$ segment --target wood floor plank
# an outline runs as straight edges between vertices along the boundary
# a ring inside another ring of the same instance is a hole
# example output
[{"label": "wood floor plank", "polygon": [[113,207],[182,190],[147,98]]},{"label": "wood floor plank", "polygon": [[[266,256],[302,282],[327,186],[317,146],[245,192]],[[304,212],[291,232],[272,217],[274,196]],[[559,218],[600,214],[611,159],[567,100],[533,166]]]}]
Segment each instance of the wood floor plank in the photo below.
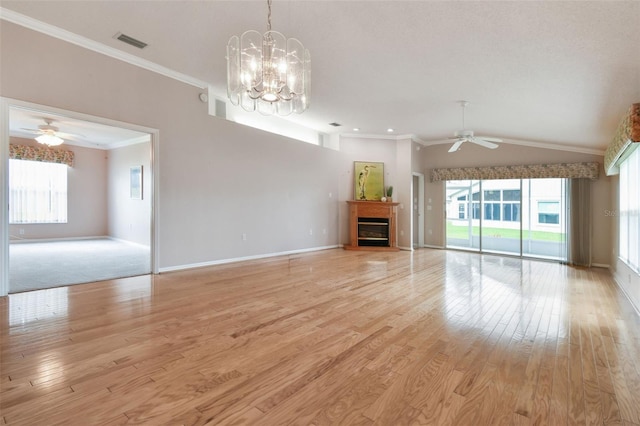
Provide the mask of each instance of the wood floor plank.
[{"label": "wood floor plank", "polygon": [[56,424],[111,425],[128,424],[226,424],[385,425],[418,424],[455,425],[575,424],[640,425],[640,319],[606,270],[569,267],[555,263],[462,252],[429,249],[395,252],[362,252],[336,249],[11,295],[0,300],[0,424],[19,425]]}]

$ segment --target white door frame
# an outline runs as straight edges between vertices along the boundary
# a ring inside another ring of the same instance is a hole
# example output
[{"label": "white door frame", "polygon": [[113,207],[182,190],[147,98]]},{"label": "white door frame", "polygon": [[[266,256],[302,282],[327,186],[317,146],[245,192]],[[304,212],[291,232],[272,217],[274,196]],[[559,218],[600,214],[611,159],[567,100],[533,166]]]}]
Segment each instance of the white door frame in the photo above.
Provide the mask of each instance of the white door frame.
[{"label": "white door frame", "polygon": [[147,133],[151,136],[151,147],[150,170],[152,176],[151,183],[152,187],[150,191],[152,195],[150,224],[151,228],[151,240],[150,244],[151,258],[151,270],[153,274],[157,274],[159,269],[159,240],[158,236],[159,200],[159,130],[146,127],[90,115],[8,98],[0,97],[0,211],[0,297],[8,295],[9,289],[9,232],[8,171],[9,149],[9,130],[10,108],[15,107],[27,108],[76,119]]},{"label": "white door frame", "polygon": [[[425,177],[423,173],[413,172],[411,176],[418,177],[418,199],[417,203],[418,211],[418,239],[417,246],[420,248],[424,247],[424,217],[424,205]],[[412,181],[412,192],[411,196],[412,202],[411,214],[412,214],[411,222],[412,228],[414,223],[413,216],[415,211],[413,191],[413,178]],[[414,247],[415,243],[413,240],[413,228],[411,233],[412,239],[412,247]]]}]

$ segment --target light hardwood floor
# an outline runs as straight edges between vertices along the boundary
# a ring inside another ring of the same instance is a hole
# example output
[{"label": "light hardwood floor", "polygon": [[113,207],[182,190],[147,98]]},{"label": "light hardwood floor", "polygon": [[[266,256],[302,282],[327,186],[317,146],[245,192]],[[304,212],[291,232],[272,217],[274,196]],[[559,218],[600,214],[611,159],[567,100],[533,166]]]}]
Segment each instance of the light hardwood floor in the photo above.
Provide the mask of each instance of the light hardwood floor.
[{"label": "light hardwood floor", "polygon": [[359,252],[335,250],[12,295],[1,299],[1,421],[10,424],[40,425],[145,424],[239,424],[264,425],[295,424],[436,425],[603,424],[640,425],[640,321],[605,269],[576,269],[554,263],[427,249],[412,252]]}]

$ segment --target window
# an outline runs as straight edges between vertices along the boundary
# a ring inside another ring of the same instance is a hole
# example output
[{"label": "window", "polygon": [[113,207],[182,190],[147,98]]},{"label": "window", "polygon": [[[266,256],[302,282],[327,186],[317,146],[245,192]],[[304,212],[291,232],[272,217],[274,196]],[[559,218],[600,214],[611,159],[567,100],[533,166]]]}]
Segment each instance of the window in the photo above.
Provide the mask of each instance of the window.
[{"label": "window", "polygon": [[620,164],[619,197],[619,245],[619,257],[633,269],[640,272],[640,249],[639,245],[640,235],[640,187],[639,183],[640,175],[640,149],[636,149],[633,153]]},{"label": "window", "polygon": [[500,215],[500,203],[485,203],[484,214],[484,219],[487,220],[494,220],[499,221],[501,216]]},{"label": "window", "polygon": [[520,222],[520,203],[504,203],[503,206],[503,221]]},{"label": "window", "polygon": [[520,202],[521,191],[519,190],[503,190],[503,201]]},{"label": "window", "polygon": [[466,205],[464,204],[459,204],[458,209],[458,218],[461,219],[465,219],[466,217]]},{"label": "window", "polygon": [[499,190],[485,190],[484,193],[484,201],[500,201],[500,197],[501,191]]},{"label": "window", "polygon": [[475,201],[472,205],[472,219],[480,219],[480,203],[476,202]]},{"label": "window", "polygon": [[67,166],[62,164],[11,159],[9,163],[9,201],[10,205],[9,214],[10,223],[15,224],[60,223],[67,223]]},{"label": "window", "polygon": [[557,201],[549,202],[551,201],[539,201],[538,204],[538,223],[543,224],[559,224],[560,203]]},{"label": "window", "polygon": [[467,197],[465,194],[464,196],[460,196],[456,199],[460,202],[458,205],[458,218],[461,219],[466,219],[466,203]]},{"label": "window", "polygon": [[[521,191],[518,189],[509,189],[501,190],[484,190],[484,197],[485,204],[484,211],[484,219],[497,221],[520,222],[520,203]],[[479,217],[474,217],[474,219]]]},{"label": "window", "polygon": [[521,192],[519,189],[515,190],[506,190],[506,189],[502,191],[503,207],[503,221],[520,222],[520,202]]},{"label": "window", "polygon": [[480,219],[480,192],[476,192],[472,194],[472,219]]}]

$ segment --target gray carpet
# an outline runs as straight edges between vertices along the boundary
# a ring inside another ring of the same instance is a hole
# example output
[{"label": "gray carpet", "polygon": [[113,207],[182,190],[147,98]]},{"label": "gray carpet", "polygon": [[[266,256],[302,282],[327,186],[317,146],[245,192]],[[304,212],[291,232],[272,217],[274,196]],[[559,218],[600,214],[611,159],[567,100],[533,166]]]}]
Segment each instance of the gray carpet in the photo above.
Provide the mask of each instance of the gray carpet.
[{"label": "gray carpet", "polygon": [[98,239],[10,244],[10,266],[9,277],[10,293],[14,293],[38,289],[42,289],[146,274],[150,273],[150,251],[148,247],[104,238]]}]

